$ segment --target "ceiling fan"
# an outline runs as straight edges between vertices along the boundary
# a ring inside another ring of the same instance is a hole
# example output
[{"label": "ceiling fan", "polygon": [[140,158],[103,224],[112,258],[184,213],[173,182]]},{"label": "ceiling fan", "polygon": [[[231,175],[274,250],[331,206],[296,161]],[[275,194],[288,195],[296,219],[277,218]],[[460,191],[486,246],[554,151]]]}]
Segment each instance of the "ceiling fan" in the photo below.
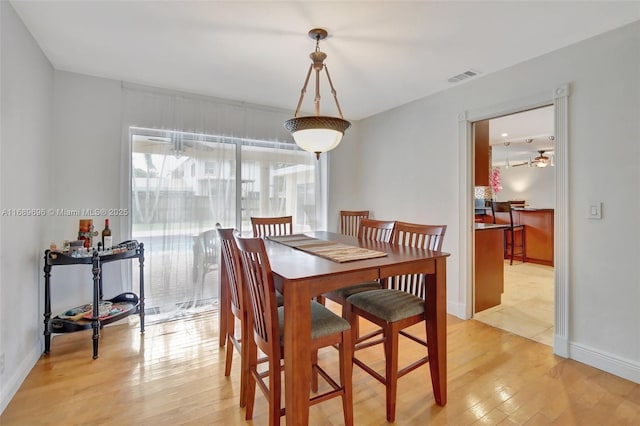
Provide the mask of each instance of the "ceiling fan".
[{"label": "ceiling fan", "polygon": [[543,168],[553,164],[552,163],[550,156],[544,154],[549,152],[553,152],[553,150],[546,150],[539,150],[537,151],[539,155],[533,159],[530,158],[529,161],[519,163],[515,164],[511,164],[510,167],[528,166],[531,167],[535,166],[536,167]]},{"label": "ceiling fan", "polygon": [[551,160],[550,160],[549,156],[544,155],[546,151],[547,152],[551,151],[549,150],[540,150],[538,151],[539,155],[536,158],[531,161],[531,164],[536,166],[542,168],[546,167],[551,164]]}]

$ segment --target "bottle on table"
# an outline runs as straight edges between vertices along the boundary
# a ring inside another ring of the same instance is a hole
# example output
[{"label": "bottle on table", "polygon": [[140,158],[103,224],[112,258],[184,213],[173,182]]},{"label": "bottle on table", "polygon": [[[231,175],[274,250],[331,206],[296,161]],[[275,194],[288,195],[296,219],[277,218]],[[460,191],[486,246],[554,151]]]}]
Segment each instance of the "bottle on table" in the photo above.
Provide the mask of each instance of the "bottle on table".
[{"label": "bottle on table", "polygon": [[105,226],[102,232],[102,248],[103,250],[107,250],[112,248],[112,235],[111,231],[109,227],[109,218],[105,219]]}]

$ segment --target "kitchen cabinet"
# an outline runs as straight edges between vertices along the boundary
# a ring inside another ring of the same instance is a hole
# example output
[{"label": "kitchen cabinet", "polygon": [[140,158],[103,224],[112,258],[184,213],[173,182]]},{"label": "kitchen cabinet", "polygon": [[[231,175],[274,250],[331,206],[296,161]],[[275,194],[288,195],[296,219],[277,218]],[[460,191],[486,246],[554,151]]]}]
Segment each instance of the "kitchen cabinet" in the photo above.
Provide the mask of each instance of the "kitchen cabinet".
[{"label": "kitchen cabinet", "polygon": [[491,167],[491,160],[489,138],[489,120],[485,120],[474,123],[474,142],[475,186],[489,186],[489,179]]},{"label": "kitchen cabinet", "polygon": [[474,265],[474,312],[479,312],[494,306],[501,304],[501,297],[504,290],[504,269],[503,250],[505,237],[504,231],[508,226],[497,224],[476,223],[474,226],[475,230]]}]

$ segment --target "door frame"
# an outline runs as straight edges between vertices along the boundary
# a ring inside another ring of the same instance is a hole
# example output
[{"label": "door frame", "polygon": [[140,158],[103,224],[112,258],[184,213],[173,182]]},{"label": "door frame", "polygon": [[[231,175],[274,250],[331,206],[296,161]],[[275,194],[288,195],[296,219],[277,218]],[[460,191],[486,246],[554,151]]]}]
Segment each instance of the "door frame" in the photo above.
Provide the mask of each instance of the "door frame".
[{"label": "door frame", "polygon": [[570,85],[564,84],[547,91],[523,98],[515,99],[505,103],[474,110],[467,110],[458,114],[458,141],[460,149],[459,180],[459,208],[460,285],[459,292],[463,318],[470,319],[473,314],[473,267],[474,233],[473,229],[474,199],[474,165],[473,122],[499,117],[553,104],[554,105],[555,161],[554,179],[555,183],[554,238],[554,338],[553,349],[555,354],[564,357],[568,357],[569,303],[568,299],[569,293],[569,235],[568,216],[569,212],[568,181],[568,126]]}]

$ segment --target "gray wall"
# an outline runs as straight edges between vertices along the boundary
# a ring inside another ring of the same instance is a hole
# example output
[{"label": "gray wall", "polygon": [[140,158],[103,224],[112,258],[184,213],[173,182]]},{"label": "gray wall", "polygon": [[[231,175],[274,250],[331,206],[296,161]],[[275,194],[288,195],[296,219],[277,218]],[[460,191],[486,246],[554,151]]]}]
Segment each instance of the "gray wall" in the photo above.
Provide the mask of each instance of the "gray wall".
[{"label": "gray wall", "polygon": [[4,357],[4,371],[0,372],[0,412],[4,409],[42,352],[41,339],[43,322],[39,278],[42,274],[42,248],[48,245],[47,216],[12,216],[12,209],[45,209],[49,207],[52,194],[51,178],[57,169],[52,159],[51,114],[53,87],[53,68],[9,3],[2,1],[0,5],[1,70],[0,107],[1,136],[0,143],[0,208],[5,213],[0,216],[0,357]]},{"label": "gray wall", "polygon": [[[499,104],[551,89],[565,83],[571,83],[569,138],[570,216],[570,339],[573,351],[592,354],[590,364],[640,382],[640,315],[636,307],[640,296],[640,274],[635,266],[640,256],[640,226],[636,218],[640,207],[640,126],[640,57],[640,22],[630,26],[461,85],[354,124],[340,146],[329,154],[329,229],[336,230],[338,209],[370,209],[375,218],[449,224],[443,250],[449,251],[447,302],[453,313],[463,301],[461,288],[468,284],[460,280],[459,247],[459,178],[458,113]],[[53,70],[8,3],[2,2],[2,79],[1,208],[54,207],[73,208],[122,206],[128,176],[123,174],[126,145],[122,145],[122,87],[118,82]],[[5,354],[5,369],[0,381],[3,410],[42,352],[42,248],[77,231],[77,218],[0,218],[0,255],[0,352]],[[602,221],[586,220],[586,207],[595,199],[604,202]],[[84,279],[73,273],[75,281],[61,294],[74,292]],[[66,306],[66,301],[54,301],[54,306]]]},{"label": "gray wall", "polygon": [[[570,84],[568,141],[569,233],[569,334],[570,356],[640,383],[640,312],[637,307],[640,296],[640,270],[636,267],[640,256],[640,223],[637,218],[640,203],[640,22],[620,29],[463,84],[361,121],[358,147],[339,147],[332,154],[333,168],[340,176],[340,183],[332,179],[330,211],[340,209],[352,194],[357,194],[357,207],[374,211],[376,217],[428,223],[444,223],[449,224],[443,250],[451,253],[447,263],[447,300],[449,313],[463,312],[465,283],[460,274],[460,257],[465,248],[459,246],[459,191],[464,188],[460,183],[459,157],[464,147],[458,146],[458,113],[471,110],[484,110],[552,90],[566,83]],[[592,201],[603,201],[603,220],[587,220],[588,208]]]}]

